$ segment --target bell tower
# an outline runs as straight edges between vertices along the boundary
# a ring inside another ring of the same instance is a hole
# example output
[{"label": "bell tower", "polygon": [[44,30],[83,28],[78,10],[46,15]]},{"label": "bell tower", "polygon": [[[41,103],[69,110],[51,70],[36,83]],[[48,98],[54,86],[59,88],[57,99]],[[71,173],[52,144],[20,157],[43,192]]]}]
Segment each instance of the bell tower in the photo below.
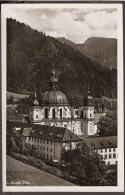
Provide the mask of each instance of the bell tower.
[{"label": "bell tower", "polygon": [[39,102],[37,101],[36,90],[35,88],[34,99],[32,103],[32,106],[30,112],[30,119],[32,123],[40,123],[41,121],[41,107],[39,106]]},{"label": "bell tower", "polygon": [[90,90],[88,85],[88,90],[87,94],[88,93],[86,97],[84,99],[83,114],[83,118],[85,119],[84,128],[84,134],[87,135],[93,135],[95,134],[94,125],[94,102],[93,98],[90,94]]}]

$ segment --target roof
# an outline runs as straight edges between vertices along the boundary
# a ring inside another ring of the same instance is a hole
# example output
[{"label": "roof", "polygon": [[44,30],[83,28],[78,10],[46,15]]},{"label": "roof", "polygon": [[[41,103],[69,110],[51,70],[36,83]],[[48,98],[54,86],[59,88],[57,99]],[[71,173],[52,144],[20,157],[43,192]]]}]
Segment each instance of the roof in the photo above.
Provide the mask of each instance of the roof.
[{"label": "roof", "polygon": [[43,93],[42,98],[42,105],[68,105],[68,101],[65,95],[65,94],[60,91],[56,90],[49,90],[51,91],[47,91]]},{"label": "roof", "polygon": [[32,127],[27,127],[23,129],[23,136],[28,137],[30,134],[32,130]]},{"label": "roof", "polygon": [[60,142],[77,142],[82,140],[76,135],[72,132],[66,128],[61,127],[49,126],[45,125],[41,125],[26,123],[10,122],[8,120],[7,125],[8,130],[17,127],[21,127],[20,133],[21,132],[22,132],[24,136],[29,137],[27,136],[32,137],[39,138],[53,141]]},{"label": "roof", "polygon": [[14,122],[24,123],[28,123],[28,120],[24,117],[20,115],[21,116],[7,116],[7,120],[11,122],[14,121],[12,122],[16,121]]},{"label": "roof", "polygon": [[97,124],[98,123],[100,118],[105,116],[105,113],[95,113],[94,116],[94,123]]},{"label": "roof", "polygon": [[112,148],[116,148],[117,146],[117,136],[109,136],[107,137],[91,137],[91,138],[89,137],[83,138],[83,143],[86,143],[89,148],[99,149]]},{"label": "roof", "polygon": [[72,132],[66,128],[60,127],[51,126],[41,125],[34,125],[31,132],[29,136],[32,137],[33,137],[49,140],[59,142],[70,142],[81,141],[81,139],[76,135]]},{"label": "roof", "polygon": [[32,127],[32,124],[28,123],[17,122],[7,121],[7,131],[8,131],[16,127],[18,128],[21,127],[20,133],[23,133],[24,128]]}]

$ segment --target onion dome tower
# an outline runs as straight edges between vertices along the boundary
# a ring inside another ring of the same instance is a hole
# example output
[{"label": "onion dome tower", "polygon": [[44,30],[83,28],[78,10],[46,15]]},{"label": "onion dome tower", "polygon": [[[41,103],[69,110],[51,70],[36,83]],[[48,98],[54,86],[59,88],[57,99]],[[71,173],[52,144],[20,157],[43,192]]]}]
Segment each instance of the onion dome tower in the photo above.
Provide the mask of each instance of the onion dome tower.
[{"label": "onion dome tower", "polygon": [[65,94],[58,90],[58,80],[55,73],[54,66],[53,64],[52,69],[51,76],[49,82],[48,81],[49,85],[49,90],[43,93],[42,98],[42,105],[59,105],[57,106],[62,105],[64,106],[68,105],[68,101],[65,95]]},{"label": "onion dome tower", "polygon": [[42,101],[42,118],[45,119],[54,119],[67,118],[71,118],[71,114],[67,98],[66,98],[65,94],[58,90],[58,79],[57,79],[54,67],[54,65],[53,64],[50,79],[48,82],[49,83],[49,87],[48,91],[45,91],[42,96],[41,103]]},{"label": "onion dome tower", "polygon": [[35,88],[34,99],[32,103],[32,107],[30,111],[30,116],[31,122],[36,123],[40,123],[41,121],[41,106],[40,108],[39,103],[37,99],[36,93],[36,89]]}]

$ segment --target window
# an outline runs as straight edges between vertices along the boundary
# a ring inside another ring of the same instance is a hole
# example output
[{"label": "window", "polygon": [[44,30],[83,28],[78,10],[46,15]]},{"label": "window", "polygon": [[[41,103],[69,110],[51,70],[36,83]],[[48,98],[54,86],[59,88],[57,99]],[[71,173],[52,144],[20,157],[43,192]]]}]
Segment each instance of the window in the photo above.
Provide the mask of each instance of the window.
[{"label": "window", "polygon": [[107,152],[107,149],[105,149],[105,152]]},{"label": "window", "polygon": [[35,111],[38,112],[38,110]]},{"label": "window", "polygon": [[52,118],[55,118],[55,109],[52,109]]},{"label": "window", "polygon": [[101,150],[101,154],[103,152],[102,148]]},{"label": "window", "polygon": [[78,115],[78,110],[75,110],[75,115]]},{"label": "window", "polygon": [[116,158],[116,154],[113,154],[113,158]]},{"label": "window", "polygon": [[36,118],[38,118],[38,115],[36,115]]},{"label": "window", "polygon": [[47,145],[49,143],[48,139],[47,141]]},{"label": "window", "polygon": [[91,118],[91,114],[90,112],[90,116]]},{"label": "window", "polygon": [[85,116],[86,118],[86,114],[85,112]]},{"label": "window", "polygon": [[51,140],[51,144],[52,146],[52,142]]},{"label": "window", "polygon": [[40,139],[40,143],[42,143],[42,139]]},{"label": "window", "polygon": [[81,118],[83,118],[83,111],[81,111],[80,119]]},{"label": "window", "polygon": [[62,107],[60,110],[60,118],[62,118]]},{"label": "window", "polygon": [[43,140],[44,145],[45,144],[45,140]]},{"label": "window", "polygon": [[104,155],[104,159],[107,159],[107,155]]},{"label": "window", "polygon": [[48,116],[48,108],[45,108],[45,117],[47,120]]},{"label": "window", "polygon": [[111,159],[111,154],[109,154],[109,159]]},{"label": "window", "polygon": [[48,147],[47,150],[48,152]]},{"label": "window", "polygon": [[111,148],[110,147],[109,152],[111,152]]},{"label": "window", "polygon": [[115,148],[113,148],[113,151],[115,151]]},{"label": "window", "polygon": [[110,161],[108,161],[108,165],[110,165]]}]

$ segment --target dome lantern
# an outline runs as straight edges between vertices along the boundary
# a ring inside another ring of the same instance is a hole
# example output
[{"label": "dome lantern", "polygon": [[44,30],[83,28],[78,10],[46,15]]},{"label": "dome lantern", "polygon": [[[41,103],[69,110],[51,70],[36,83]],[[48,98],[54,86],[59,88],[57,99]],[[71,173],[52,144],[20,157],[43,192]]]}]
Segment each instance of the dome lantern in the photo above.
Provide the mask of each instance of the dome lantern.
[{"label": "dome lantern", "polygon": [[52,90],[57,90],[58,88],[58,80],[56,76],[54,68],[54,64],[52,65],[52,69],[51,76],[49,82],[49,89]]}]

